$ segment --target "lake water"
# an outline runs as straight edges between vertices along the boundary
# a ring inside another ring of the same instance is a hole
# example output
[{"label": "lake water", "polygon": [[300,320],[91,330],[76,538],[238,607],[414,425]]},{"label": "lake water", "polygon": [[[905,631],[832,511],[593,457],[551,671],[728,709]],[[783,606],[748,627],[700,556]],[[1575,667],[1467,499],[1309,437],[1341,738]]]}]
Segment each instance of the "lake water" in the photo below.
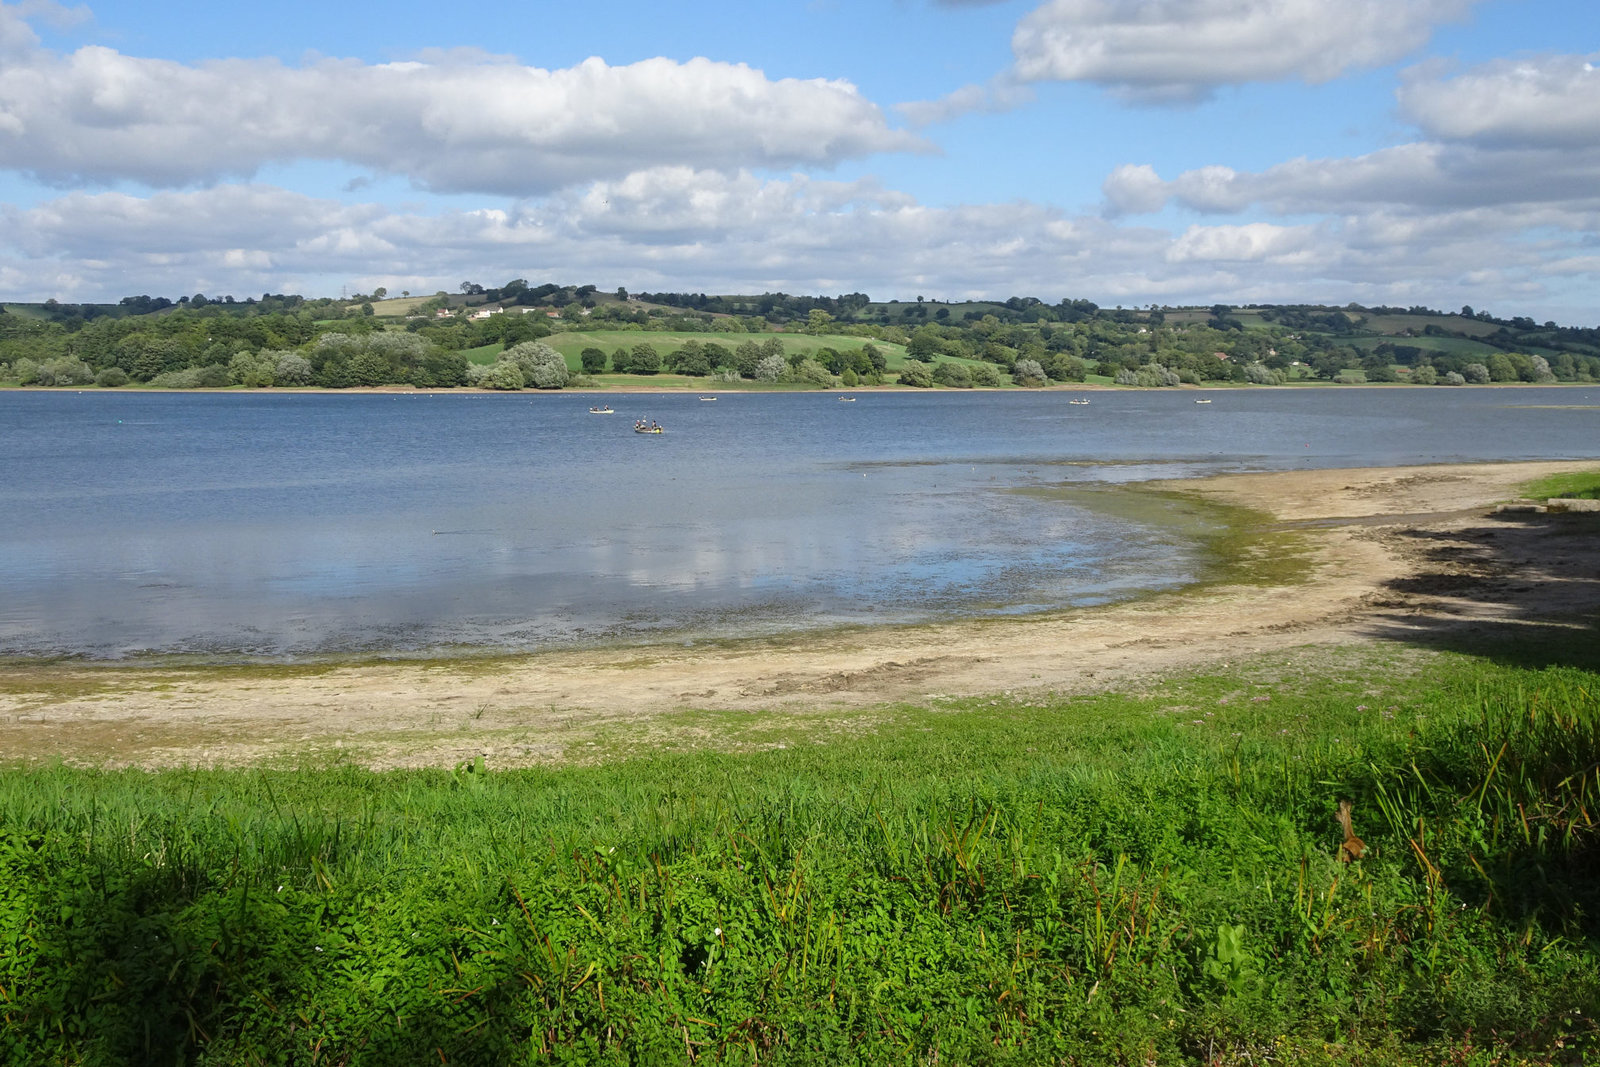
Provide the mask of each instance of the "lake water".
[{"label": "lake water", "polygon": [[[1191,580],[1199,566],[1197,512],[1136,519],[1071,488],[1224,471],[1600,456],[1600,388],[1220,390],[1199,406],[1192,391],[1097,392],[1081,407],[1066,393],[863,393],[851,404],[827,394],[726,394],[712,404],[692,396],[608,395],[615,415],[590,415],[594,397],[575,394],[173,394],[49,391],[0,392],[0,655],[275,657],[478,649],[521,650],[649,639],[694,640],[855,623],[1033,611],[1118,598]],[[655,418],[669,431],[657,437],[632,434],[635,417]]]}]

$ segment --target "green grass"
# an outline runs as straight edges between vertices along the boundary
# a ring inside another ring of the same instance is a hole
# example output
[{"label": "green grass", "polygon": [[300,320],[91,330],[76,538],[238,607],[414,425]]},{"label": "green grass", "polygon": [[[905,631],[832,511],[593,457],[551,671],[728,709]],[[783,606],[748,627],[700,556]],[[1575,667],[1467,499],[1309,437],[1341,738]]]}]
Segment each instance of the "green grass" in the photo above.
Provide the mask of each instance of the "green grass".
[{"label": "green grass", "polygon": [[1567,498],[1600,499],[1600,471],[1587,471],[1558,474],[1529,483],[1522,488],[1522,496],[1531,499]]},{"label": "green grass", "polygon": [[[759,743],[762,752],[662,751],[621,725],[597,765],[505,773],[480,765],[378,774],[332,765],[289,771],[96,772],[61,768],[0,773],[0,1058],[17,1063],[751,1063],[1576,1063],[1598,1051],[1600,720],[1593,632],[1574,637],[1569,666],[1541,669],[1438,652],[1308,650],[1103,696],[999,695],[834,719],[830,732],[780,714],[685,713],[708,736]],[[1333,811],[1349,797],[1366,857],[1339,864]]]},{"label": "green grass", "polygon": [[[507,347],[501,343],[493,343],[468,349],[462,349],[461,354],[466,357],[469,363],[484,365],[490,365],[496,362],[498,355]],[[569,358],[569,365],[573,362]]]},{"label": "green grass", "polygon": [[1501,351],[1494,346],[1468,338],[1425,336],[1409,337],[1387,335],[1349,338],[1348,343],[1357,348],[1370,349],[1384,343],[1413,347],[1428,351],[1452,355],[1481,356],[1487,357]]},{"label": "green grass", "polygon": [[[1474,319],[1468,319],[1456,314],[1439,316],[1396,314],[1369,316],[1365,328],[1379,333],[1397,335],[1412,331],[1421,334],[1429,325],[1470,337],[1485,336],[1497,332],[1500,326]],[[1408,339],[1397,336],[1392,339],[1399,343],[1415,343],[1426,340],[1445,340],[1441,338],[1419,337]]]}]

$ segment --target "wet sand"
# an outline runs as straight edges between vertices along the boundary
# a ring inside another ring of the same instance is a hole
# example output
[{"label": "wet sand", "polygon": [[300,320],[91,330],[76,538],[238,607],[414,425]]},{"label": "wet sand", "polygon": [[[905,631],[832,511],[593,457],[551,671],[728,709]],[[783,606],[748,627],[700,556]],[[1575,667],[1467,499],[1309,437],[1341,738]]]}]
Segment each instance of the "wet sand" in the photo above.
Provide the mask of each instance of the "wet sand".
[{"label": "wet sand", "polygon": [[864,628],[762,641],[563,652],[491,660],[239,668],[67,664],[0,667],[0,759],[120,766],[231,765],[337,760],[372,766],[448,766],[486,751],[497,766],[580,760],[609,729],[646,737],[652,723],[679,724],[695,711],[773,713],[797,721],[824,715],[832,730],[869,722],[887,705],[989,693],[1086,692],[1139,683],[1167,672],[1228,664],[1295,649],[1397,642],[1445,647],[1475,647],[1593,624],[1600,612],[1600,515],[1493,514],[1526,480],[1596,465],[1570,461],[1265,473],[1148,484],[1261,514],[1228,579],[1121,604],[1037,616],[906,627]]}]

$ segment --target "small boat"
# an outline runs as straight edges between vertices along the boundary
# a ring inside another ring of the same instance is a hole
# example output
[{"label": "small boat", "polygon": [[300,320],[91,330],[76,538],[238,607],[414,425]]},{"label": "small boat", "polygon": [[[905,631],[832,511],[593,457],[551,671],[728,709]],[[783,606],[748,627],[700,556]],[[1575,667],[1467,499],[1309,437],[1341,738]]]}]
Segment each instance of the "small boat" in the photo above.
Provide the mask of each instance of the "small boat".
[{"label": "small boat", "polygon": [[697,398],[703,402],[709,402],[716,401],[719,397],[713,395],[705,396],[704,395]]},{"label": "small boat", "polygon": [[633,428],[635,433],[646,434],[660,434],[664,433],[663,428],[654,423],[646,423],[643,419],[635,423]]},{"label": "small boat", "polygon": [[836,398],[840,402],[856,402],[857,397],[851,396],[846,396],[842,395]]},{"label": "small boat", "polygon": [[1073,398],[1068,401],[1069,405],[1086,405],[1090,404],[1090,400],[1086,398]]},{"label": "small boat", "polygon": [[593,406],[588,410],[592,414],[610,414],[614,413],[614,409],[607,405],[599,407]]},{"label": "small boat", "polygon": [[1194,402],[1197,404],[1210,404],[1214,401],[1208,398],[1206,399],[1196,399]]}]

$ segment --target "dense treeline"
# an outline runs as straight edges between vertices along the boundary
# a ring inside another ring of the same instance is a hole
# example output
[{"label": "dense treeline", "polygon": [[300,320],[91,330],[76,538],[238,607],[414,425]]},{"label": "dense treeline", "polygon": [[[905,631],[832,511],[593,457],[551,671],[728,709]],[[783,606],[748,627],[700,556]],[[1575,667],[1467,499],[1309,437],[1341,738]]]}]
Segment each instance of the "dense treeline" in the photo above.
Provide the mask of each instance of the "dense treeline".
[{"label": "dense treeline", "polygon": [[[1194,309],[1104,309],[1085,299],[1049,304],[1032,297],[968,304],[873,302],[866,294],[714,296],[684,293],[601,294],[596,286],[533,285],[515,278],[495,289],[464,281],[460,293],[404,302],[402,313],[378,314],[385,290],[341,302],[270,293],[256,299],[130,296],[113,305],[39,305],[0,317],[0,379],[25,385],[310,386],[334,388],[399,384],[436,388],[475,384],[518,389],[529,384],[530,368],[473,369],[489,357],[467,358],[470,350],[514,349],[562,332],[620,331],[725,334],[727,339],[584,347],[582,374],[670,374],[829,386],[882,383],[953,387],[1087,381],[1092,375],[1124,385],[1160,386],[1214,382],[1273,384],[1293,378],[1433,384],[1600,381],[1600,330],[1539,324],[1528,318],[1499,319],[1468,307],[1449,314],[1425,309],[1288,306]],[[892,368],[880,346],[903,346],[907,363]],[[779,336],[819,338],[814,348],[782,343]]]}]

